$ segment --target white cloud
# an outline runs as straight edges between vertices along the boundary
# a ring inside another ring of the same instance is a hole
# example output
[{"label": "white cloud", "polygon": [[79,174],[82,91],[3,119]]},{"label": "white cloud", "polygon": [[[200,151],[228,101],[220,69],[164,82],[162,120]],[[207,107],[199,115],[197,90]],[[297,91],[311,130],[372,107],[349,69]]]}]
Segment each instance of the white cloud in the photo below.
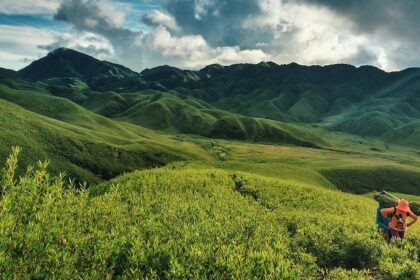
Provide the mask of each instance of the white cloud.
[{"label": "white cloud", "polygon": [[22,68],[28,64],[27,60],[36,59],[47,53],[45,50],[40,50],[37,45],[46,44],[54,42],[54,33],[50,31],[31,27],[14,26],[6,25],[0,25],[0,44],[1,48],[0,63],[0,67],[10,68],[16,70]]},{"label": "white cloud", "polygon": [[0,25],[0,67],[18,70],[26,66],[30,61],[38,59],[47,54],[48,52],[60,47],[66,47],[78,50],[104,60],[115,60],[115,53],[114,49],[107,39],[99,35],[87,32],[68,32],[66,33],[31,27],[23,26]]},{"label": "white cloud", "polygon": [[[208,9],[209,7],[213,7],[215,5],[215,1],[213,0],[196,0],[195,3],[195,10],[194,8],[195,14],[195,18],[199,20],[206,14],[208,13]],[[217,8],[214,13],[218,14],[217,13]]]},{"label": "white cloud", "polygon": [[115,60],[115,51],[111,43],[103,36],[88,32],[71,32],[65,33],[56,34],[54,43],[47,45],[42,45],[38,47],[45,50],[52,51],[60,47],[64,47],[74,49],[95,57],[101,60],[106,60],[111,61]]},{"label": "white cloud", "polygon": [[[145,61],[156,66],[160,63],[165,64],[172,64],[179,67],[194,68],[199,68],[209,64],[218,63],[222,64],[243,63],[255,63],[269,59],[269,55],[260,50],[252,49],[248,49],[242,50],[238,47],[212,47],[206,42],[202,36],[196,35],[173,36],[166,28],[160,26],[144,37],[142,45],[148,50],[145,53]],[[152,53],[151,57],[154,61],[147,61],[147,53]]]},{"label": "white cloud", "polygon": [[274,35],[271,42],[265,46],[259,45],[264,49],[272,53],[275,61],[281,63],[288,63],[293,61],[304,64],[326,64],[342,62],[348,62],[360,54],[369,39],[364,35],[355,34],[352,30],[353,26],[351,22],[333,12],[326,8],[288,2],[283,3],[276,0],[261,0],[259,3],[262,13],[256,16],[251,16],[244,20],[243,24],[243,28],[270,29]]},{"label": "white cloud", "polygon": [[167,11],[153,10],[145,15],[142,20],[152,28],[147,34],[129,28],[125,20],[130,16],[130,4],[113,0],[76,0],[0,1],[1,12],[12,13],[51,13],[56,10],[55,19],[65,22],[72,27],[71,31],[61,33],[43,28],[0,26],[0,42],[1,48],[0,65],[16,69],[23,66],[28,60],[37,58],[56,47],[64,46],[85,52],[98,58],[117,62],[137,70],[164,64],[171,64],[178,67],[197,68],[213,63],[229,64],[242,62],[257,63],[263,60],[272,60],[278,63],[325,64],[339,63],[372,64],[387,70],[395,70],[416,63],[416,48],[401,41],[385,42],[382,35],[377,32],[373,34],[358,31],[357,22],[326,6],[308,4],[303,1],[269,0],[227,1],[223,0],[166,0]]},{"label": "white cloud", "polygon": [[54,11],[59,7],[61,0],[2,0],[0,3],[0,12],[7,14],[33,14],[50,13]]},{"label": "white cloud", "polygon": [[170,15],[166,13],[157,10],[153,10],[145,15],[142,20],[145,23],[152,26],[162,26],[166,27],[171,30],[175,31],[179,31],[181,29],[180,28],[177,24],[175,18]]}]

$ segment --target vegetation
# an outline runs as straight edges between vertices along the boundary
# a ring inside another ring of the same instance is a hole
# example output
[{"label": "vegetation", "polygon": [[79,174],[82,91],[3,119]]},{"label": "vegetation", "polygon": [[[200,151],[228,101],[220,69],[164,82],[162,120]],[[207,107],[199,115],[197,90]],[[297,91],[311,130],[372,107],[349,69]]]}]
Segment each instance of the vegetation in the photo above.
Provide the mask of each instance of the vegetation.
[{"label": "vegetation", "polygon": [[[192,158],[208,158],[200,147],[187,143],[183,143],[141,128],[132,125],[115,122],[89,112],[64,99],[52,99],[55,103],[40,103],[31,102],[30,96],[26,99],[22,99],[25,104],[34,104],[30,109],[39,111],[44,110],[45,114],[55,115],[57,119],[46,117],[29,111],[12,103],[0,99],[0,120],[1,124],[0,143],[0,158],[4,160],[9,152],[12,145],[18,145],[25,149],[22,158],[24,166],[39,159],[50,159],[53,163],[50,167],[50,172],[57,174],[61,171],[65,170],[70,178],[76,178],[78,182],[94,183],[112,178],[120,174],[140,168],[150,168],[164,165],[171,161]],[[43,100],[48,101],[52,98],[46,96]],[[24,172],[23,167],[19,172]],[[71,105],[62,107],[59,105]]]},{"label": "vegetation", "polygon": [[[255,65],[241,64],[229,66],[211,65],[199,71],[183,70],[168,66],[146,69],[141,73],[67,49],[59,49],[19,71],[0,69],[0,162],[7,161],[0,176],[0,278],[11,279],[354,279],[420,279],[420,225],[410,227],[404,240],[387,245],[375,228],[374,217],[377,205],[372,192],[383,190],[392,191],[395,196],[420,202],[420,152],[416,150],[420,138],[420,105],[417,92],[420,73],[417,68],[389,74],[373,67],[279,65],[269,62]],[[38,160],[43,160],[34,167],[25,167]]]},{"label": "vegetation", "polygon": [[370,199],[289,181],[240,172],[234,173],[220,169],[167,167],[162,169],[134,172],[89,189],[76,190],[73,185],[64,183],[63,176],[50,177],[46,171],[46,163],[38,163],[37,168],[29,168],[25,176],[15,181],[18,149],[14,149],[13,155],[9,157],[2,181],[0,248],[0,274],[6,278],[74,278],[95,279],[118,278],[226,278],[247,279],[251,278],[306,279],[418,279],[420,271],[419,262],[420,229],[411,227],[404,243],[393,242],[389,247],[376,231],[372,217],[376,203]]},{"label": "vegetation", "polygon": [[[368,137],[375,137],[384,141],[417,148],[420,138],[420,101],[416,90],[419,85],[420,71],[416,67],[399,72],[388,73],[371,66],[354,67],[350,65],[304,66],[293,63],[288,65],[278,65],[272,62],[256,64],[240,64],[228,66],[211,65],[198,71],[184,70],[168,66],[162,66],[137,73],[123,66],[99,60],[76,51],[60,48],[16,73],[4,70],[0,72],[34,81],[42,81],[48,93],[67,98],[92,111],[107,117],[116,118],[153,129],[184,133],[243,140],[280,142],[285,138],[289,144],[323,146],[325,141],[319,141],[312,131],[300,125],[310,124],[332,130]],[[284,123],[295,124],[293,133]],[[310,134],[311,141],[307,138],[302,138],[301,134]],[[232,130],[236,133],[225,133]],[[38,83],[35,87],[43,87]]]}]

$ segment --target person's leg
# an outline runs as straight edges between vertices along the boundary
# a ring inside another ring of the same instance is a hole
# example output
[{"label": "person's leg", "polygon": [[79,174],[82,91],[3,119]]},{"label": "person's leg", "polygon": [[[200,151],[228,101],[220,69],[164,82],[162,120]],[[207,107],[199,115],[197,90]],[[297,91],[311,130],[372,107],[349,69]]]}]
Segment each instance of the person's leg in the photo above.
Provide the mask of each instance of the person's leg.
[{"label": "person's leg", "polygon": [[399,236],[401,240],[403,240],[405,235],[405,232],[401,231],[403,232],[399,232]]},{"label": "person's leg", "polygon": [[400,237],[400,232],[393,229],[390,229],[391,234],[391,238],[392,237],[396,239]]},{"label": "person's leg", "polygon": [[383,235],[384,238],[387,243],[389,244],[391,240],[391,236],[392,236],[390,231],[386,229],[382,229]]}]

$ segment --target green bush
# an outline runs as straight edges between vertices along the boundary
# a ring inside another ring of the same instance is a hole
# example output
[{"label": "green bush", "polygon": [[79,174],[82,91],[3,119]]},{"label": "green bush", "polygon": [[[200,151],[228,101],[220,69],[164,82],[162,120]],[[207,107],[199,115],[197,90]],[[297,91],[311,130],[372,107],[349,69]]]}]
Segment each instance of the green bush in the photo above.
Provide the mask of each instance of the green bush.
[{"label": "green bush", "polygon": [[[305,186],[297,183],[240,172],[231,173],[222,169],[188,168],[166,168],[133,172],[87,190],[64,181],[64,176],[52,177],[46,172],[48,162],[39,162],[35,168],[29,168],[24,176],[17,178],[15,174],[19,149],[14,148],[4,170],[1,182],[0,219],[0,276],[5,279],[75,279],[311,279],[419,279],[419,231],[413,231],[401,245],[395,242],[388,246],[375,231],[373,222],[366,219],[349,221],[349,216],[369,216],[375,204],[372,200],[330,190]],[[360,199],[367,207],[360,209]],[[257,196],[248,195],[257,191]]]}]

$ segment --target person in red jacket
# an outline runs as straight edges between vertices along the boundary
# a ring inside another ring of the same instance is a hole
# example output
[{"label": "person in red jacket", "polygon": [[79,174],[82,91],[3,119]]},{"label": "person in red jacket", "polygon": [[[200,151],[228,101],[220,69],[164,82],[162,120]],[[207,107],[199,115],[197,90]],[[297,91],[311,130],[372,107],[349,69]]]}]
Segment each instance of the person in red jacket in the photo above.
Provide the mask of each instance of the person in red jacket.
[{"label": "person in red jacket", "polygon": [[[408,200],[400,199],[396,207],[386,208],[381,209],[381,215],[384,217],[391,216],[390,223],[389,221],[389,226],[391,233],[394,238],[399,238],[403,239],[406,229],[412,225],[417,221],[417,216],[410,210]],[[407,217],[409,217],[413,220],[407,224]]]}]

